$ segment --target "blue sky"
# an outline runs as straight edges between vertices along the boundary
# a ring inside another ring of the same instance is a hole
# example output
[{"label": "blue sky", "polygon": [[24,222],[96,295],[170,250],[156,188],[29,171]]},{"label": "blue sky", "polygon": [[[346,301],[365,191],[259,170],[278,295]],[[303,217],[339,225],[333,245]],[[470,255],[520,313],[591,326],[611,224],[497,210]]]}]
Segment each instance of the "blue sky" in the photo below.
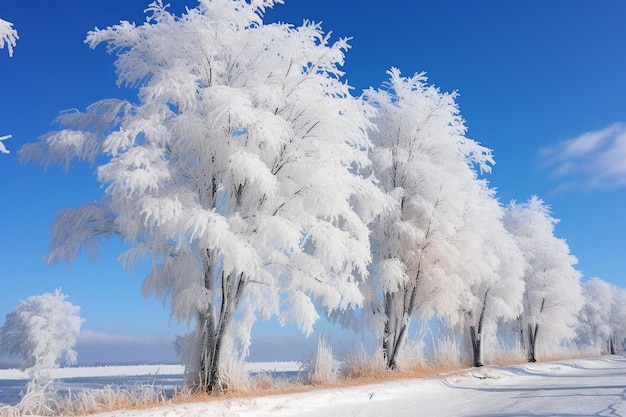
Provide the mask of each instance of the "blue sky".
[{"label": "blue sky", "polygon": [[[626,3],[620,0],[587,1],[413,0],[364,1],[360,0],[288,0],[267,13],[267,19],[299,24],[305,19],[323,22],[323,28],[337,37],[353,37],[344,68],[356,94],[387,79],[385,71],[395,65],[406,75],[426,71],[431,82],[445,91],[458,90],[461,110],[469,128],[468,135],[494,150],[496,165],[489,179],[504,204],[513,199],[523,201],[535,193],[552,206],[554,217],[561,219],[555,234],[566,239],[586,279],[594,275],[621,287],[626,287],[626,220],[623,213],[626,200],[626,42]],[[133,91],[116,87],[112,58],[100,47],[92,51],[82,42],[88,30],[117,23],[123,19],[142,23],[148,0],[37,0],[0,2],[0,18],[13,22],[20,36],[12,58],[0,49],[0,135],[10,134],[14,137],[4,143],[13,153],[0,156],[0,191],[3,201],[0,216],[0,317],[4,317],[21,299],[61,287],[81,309],[85,321],[79,356],[84,362],[144,360],[148,361],[173,360],[170,343],[174,335],[186,332],[186,325],[170,322],[167,310],[155,299],[144,300],[139,291],[145,270],[122,271],[116,260],[121,247],[114,240],[102,248],[99,260],[91,261],[85,255],[71,265],[46,266],[42,260],[49,241],[49,229],[58,210],[98,199],[102,192],[93,176],[94,167],[79,165],[66,174],[58,167],[46,170],[34,164],[22,165],[15,160],[18,149],[52,128],[51,123],[61,110],[84,107],[97,100],[110,97],[132,97]],[[295,328],[277,330],[275,325],[261,323],[254,330],[253,359],[267,359],[287,346],[299,346],[284,354],[299,360],[310,348]],[[170,0],[174,12],[198,4],[190,0]]]}]

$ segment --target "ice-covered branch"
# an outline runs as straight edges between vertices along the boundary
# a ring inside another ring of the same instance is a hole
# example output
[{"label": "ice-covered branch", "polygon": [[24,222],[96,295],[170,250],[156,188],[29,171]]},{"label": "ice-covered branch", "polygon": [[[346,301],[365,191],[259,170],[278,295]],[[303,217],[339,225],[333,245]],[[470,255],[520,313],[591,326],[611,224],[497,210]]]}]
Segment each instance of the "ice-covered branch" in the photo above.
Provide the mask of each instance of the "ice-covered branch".
[{"label": "ice-covered branch", "polygon": [[13,56],[13,49],[16,45],[16,42],[19,38],[17,31],[13,28],[13,24],[0,18],[0,50],[6,46],[8,50],[9,56]]}]

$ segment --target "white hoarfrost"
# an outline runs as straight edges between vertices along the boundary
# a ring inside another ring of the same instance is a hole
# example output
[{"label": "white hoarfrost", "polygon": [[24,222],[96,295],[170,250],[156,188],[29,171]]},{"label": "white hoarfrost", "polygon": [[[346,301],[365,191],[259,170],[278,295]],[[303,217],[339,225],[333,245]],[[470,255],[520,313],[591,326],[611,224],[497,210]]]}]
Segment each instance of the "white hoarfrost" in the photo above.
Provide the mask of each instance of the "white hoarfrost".
[{"label": "white hoarfrost", "polygon": [[115,100],[99,101],[82,113],[64,113],[57,120],[63,128],[22,149],[20,156],[48,164],[59,163],[69,168],[73,160],[98,161],[98,179],[107,190],[101,201],[62,211],[55,222],[48,258],[49,262],[72,261],[84,249],[96,253],[99,241],[109,236],[118,236],[133,247],[119,258],[125,266],[147,258],[153,266],[143,285],[143,294],[169,302],[174,318],[195,323],[196,331],[180,342],[190,382],[208,390],[219,390],[229,384],[222,360],[245,357],[250,343],[250,328],[256,319],[278,315],[282,322],[293,321],[309,334],[321,308],[328,312],[354,308],[363,304],[358,285],[366,276],[371,257],[367,224],[382,207],[382,194],[363,173],[368,171],[370,142],[365,131],[370,127],[363,104],[351,96],[340,71],[348,45],[344,39],[331,43],[318,24],[306,22],[301,26],[263,23],[262,12],[275,1],[204,0],[181,16],[172,15],[160,0],[149,5],[146,22],[140,25],[128,22],[90,32],[86,41],[92,48],[104,43],[114,56],[120,84],[138,87],[137,103]]}]

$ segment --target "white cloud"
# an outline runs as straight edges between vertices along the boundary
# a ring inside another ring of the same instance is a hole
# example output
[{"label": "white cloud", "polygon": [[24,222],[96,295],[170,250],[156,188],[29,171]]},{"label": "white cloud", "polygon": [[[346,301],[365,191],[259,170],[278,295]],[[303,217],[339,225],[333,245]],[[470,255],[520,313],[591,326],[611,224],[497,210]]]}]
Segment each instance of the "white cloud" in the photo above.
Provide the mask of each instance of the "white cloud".
[{"label": "white cloud", "polygon": [[565,140],[540,150],[540,156],[542,160],[542,166],[550,170],[552,177],[560,182],[558,190],[577,188],[589,189],[612,188],[626,186],[626,123],[617,123],[600,130],[586,132],[574,138]]},{"label": "white cloud", "polygon": [[124,345],[152,345],[168,343],[172,343],[172,339],[163,337],[145,336],[132,336],[126,335],[110,334],[88,330],[82,330],[78,337],[77,344],[82,345],[117,345],[115,346]]}]

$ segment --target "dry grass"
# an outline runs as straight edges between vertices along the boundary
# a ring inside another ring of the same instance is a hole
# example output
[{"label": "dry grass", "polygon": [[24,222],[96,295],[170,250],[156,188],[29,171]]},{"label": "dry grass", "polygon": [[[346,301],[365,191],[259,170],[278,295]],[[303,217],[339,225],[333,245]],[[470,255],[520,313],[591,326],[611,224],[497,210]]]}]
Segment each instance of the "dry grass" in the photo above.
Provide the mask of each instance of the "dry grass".
[{"label": "dry grass", "polygon": [[338,379],[340,369],[342,364],[333,357],[332,349],[326,340],[321,337],[318,341],[317,352],[308,362],[305,366],[304,379],[304,383],[311,385],[327,385],[333,383]]},{"label": "dry grass", "polygon": [[486,365],[504,366],[508,366],[521,364],[526,362],[527,360],[526,352],[520,349],[514,349],[510,350],[504,349],[495,349],[489,351],[485,353],[485,359],[484,361]]}]

